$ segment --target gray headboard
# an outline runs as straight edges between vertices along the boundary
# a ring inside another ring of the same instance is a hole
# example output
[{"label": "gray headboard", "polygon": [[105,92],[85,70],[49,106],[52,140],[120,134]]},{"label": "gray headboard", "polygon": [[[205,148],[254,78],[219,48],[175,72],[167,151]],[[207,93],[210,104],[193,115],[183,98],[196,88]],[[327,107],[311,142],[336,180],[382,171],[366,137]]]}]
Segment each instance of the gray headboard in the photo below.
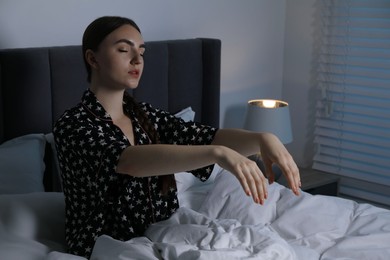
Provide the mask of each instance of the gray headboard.
[{"label": "gray headboard", "polygon": [[[67,109],[79,102],[83,91],[88,87],[82,56],[81,46],[62,46],[60,47],[51,47],[16,49],[0,50],[0,143],[11,138],[30,133],[50,133],[56,119]],[[215,127],[219,127],[220,72],[221,52],[221,42],[217,39],[193,39],[146,42],[145,65],[144,72],[139,86],[132,94],[139,101],[146,101],[155,106],[172,112],[176,112],[190,105],[196,113],[196,120]]]}]

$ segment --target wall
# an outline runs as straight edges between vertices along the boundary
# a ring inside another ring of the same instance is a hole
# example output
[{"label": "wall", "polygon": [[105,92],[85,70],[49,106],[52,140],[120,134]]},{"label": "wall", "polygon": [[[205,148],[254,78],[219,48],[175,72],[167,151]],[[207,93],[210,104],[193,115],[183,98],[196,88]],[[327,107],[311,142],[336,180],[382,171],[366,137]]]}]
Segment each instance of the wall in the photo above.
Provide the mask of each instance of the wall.
[{"label": "wall", "polygon": [[171,0],[145,0],[141,1],[121,0],[108,1],[104,0],[68,0],[64,1],[54,0],[0,0],[0,48],[13,48],[80,44],[83,31],[89,22],[99,16],[106,15],[119,15],[133,18],[140,26],[146,41],[182,38],[205,37],[218,38],[222,40],[221,103],[221,127],[242,127],[247,99],[264,97],[271,98],[280,98],[282,89],[283,43],[284,39],[285,0],[248,0],[244,1],[228,0],[201,0],[193,1]]},{"label": "wall", "polygon": [[286,19],[284,49],[284,55],[283,82],[282,95],[283,99],[289,102],[293,134],[294,141],[286,146],[294,157],[298,165],[304,167],[311,167],[315,147],[313,143],[315,108],[315,104],[314,100],[315,94],[315,86],[314,82],[315,78],[314,53],[316,34],[317,21],[315,17],[318,0],[291,0],[286,2]]},{"label": "wall", "polygon": [[242,127],[247,100],[254,98],[282,98],[290,103],[294,141],[287,146],[300,166],[310,166],[313,152],[312,137],[314,111],[312,77],[312,60],[315,0],[247,0],[243,1],[229,0],[201,0],[193,1],[171,0],[146,0],[142,1],[120,0],[107,1],[103,0],[69,0],[65,1],[55,0],[0,0],[0,48],[13,48],[80,44],[83,31],[87,24],[97,17],[104,15],[119,15],[131,17],[140,25],[146,41],[182,38],[205,37],[218,38],[222,40],[221,95],[221,127]]}]

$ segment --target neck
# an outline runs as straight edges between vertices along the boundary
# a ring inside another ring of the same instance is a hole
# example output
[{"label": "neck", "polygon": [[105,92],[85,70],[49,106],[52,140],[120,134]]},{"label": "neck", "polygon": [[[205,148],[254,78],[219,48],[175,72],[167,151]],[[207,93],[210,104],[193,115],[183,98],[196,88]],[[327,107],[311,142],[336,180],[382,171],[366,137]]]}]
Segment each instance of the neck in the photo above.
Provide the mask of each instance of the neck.
[{"label": "neck", "polygon": [[120,118],[124,117],[123,107],[123,103],[122,105],[123,100],[124,90],[115,90],[104,88],[100,88],[92,87],[91,85],[90,89],[96,96],[96,97],[101,104],[109,115],[110,115],[113,121],[115,121]]}]

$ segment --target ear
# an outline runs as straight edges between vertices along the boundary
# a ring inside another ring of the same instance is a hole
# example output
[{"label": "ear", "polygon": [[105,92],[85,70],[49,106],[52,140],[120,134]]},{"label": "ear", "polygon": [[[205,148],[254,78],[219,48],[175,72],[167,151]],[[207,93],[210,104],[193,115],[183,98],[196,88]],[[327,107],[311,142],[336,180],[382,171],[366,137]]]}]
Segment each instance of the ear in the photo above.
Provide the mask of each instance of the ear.
[{"label": "ear", "polygon": [[86,49],[85,56],[86,60],[90,66],[96,69],[98,68],[98,63],[94,52],[90,49],[88,49],[87,51]]}]

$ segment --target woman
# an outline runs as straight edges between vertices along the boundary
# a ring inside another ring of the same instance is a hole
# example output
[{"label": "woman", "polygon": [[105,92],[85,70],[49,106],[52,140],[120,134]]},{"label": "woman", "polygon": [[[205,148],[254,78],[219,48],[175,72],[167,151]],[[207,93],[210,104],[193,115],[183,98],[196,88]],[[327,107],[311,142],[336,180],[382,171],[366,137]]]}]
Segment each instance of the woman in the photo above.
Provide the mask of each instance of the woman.
[{"label": "woman", "polygon": [[87,28],[83,37],[83,54],[88,73],[89,89],[84,93],[81,103],[69,110],[57,121],[53,131],[55,136],[62,173],[66,207],[66,238],[70,253],[89,257],[97,237],[104,234],[123,240],[142,235],[147,227],[152,223],[169,218],[179,206],[174,178],[174,172],[190,171],[196,176],[204,180],[210,175],[212,165],[216,163],[236,176],[248,196],[252,196],[255,203],[263,204],[267,196],[267,186],[268,182],[255,163],[246,157],[261,151],[270,183],[274,179],[271,167],[272,163],[278,164],[287,178],[294,193],[299,195],[300,179],[297,167],[287,150],[274,135],[266,133],[254,133],[242,130],[216,129],[196,123],[186,123],[166,112],[156,109],[145,103],[137,103],[124,90],[137,88],[143,69],[143,55],[146,50],[140,30],[132,20],[120,17],[101,17],[92,22]]}]

